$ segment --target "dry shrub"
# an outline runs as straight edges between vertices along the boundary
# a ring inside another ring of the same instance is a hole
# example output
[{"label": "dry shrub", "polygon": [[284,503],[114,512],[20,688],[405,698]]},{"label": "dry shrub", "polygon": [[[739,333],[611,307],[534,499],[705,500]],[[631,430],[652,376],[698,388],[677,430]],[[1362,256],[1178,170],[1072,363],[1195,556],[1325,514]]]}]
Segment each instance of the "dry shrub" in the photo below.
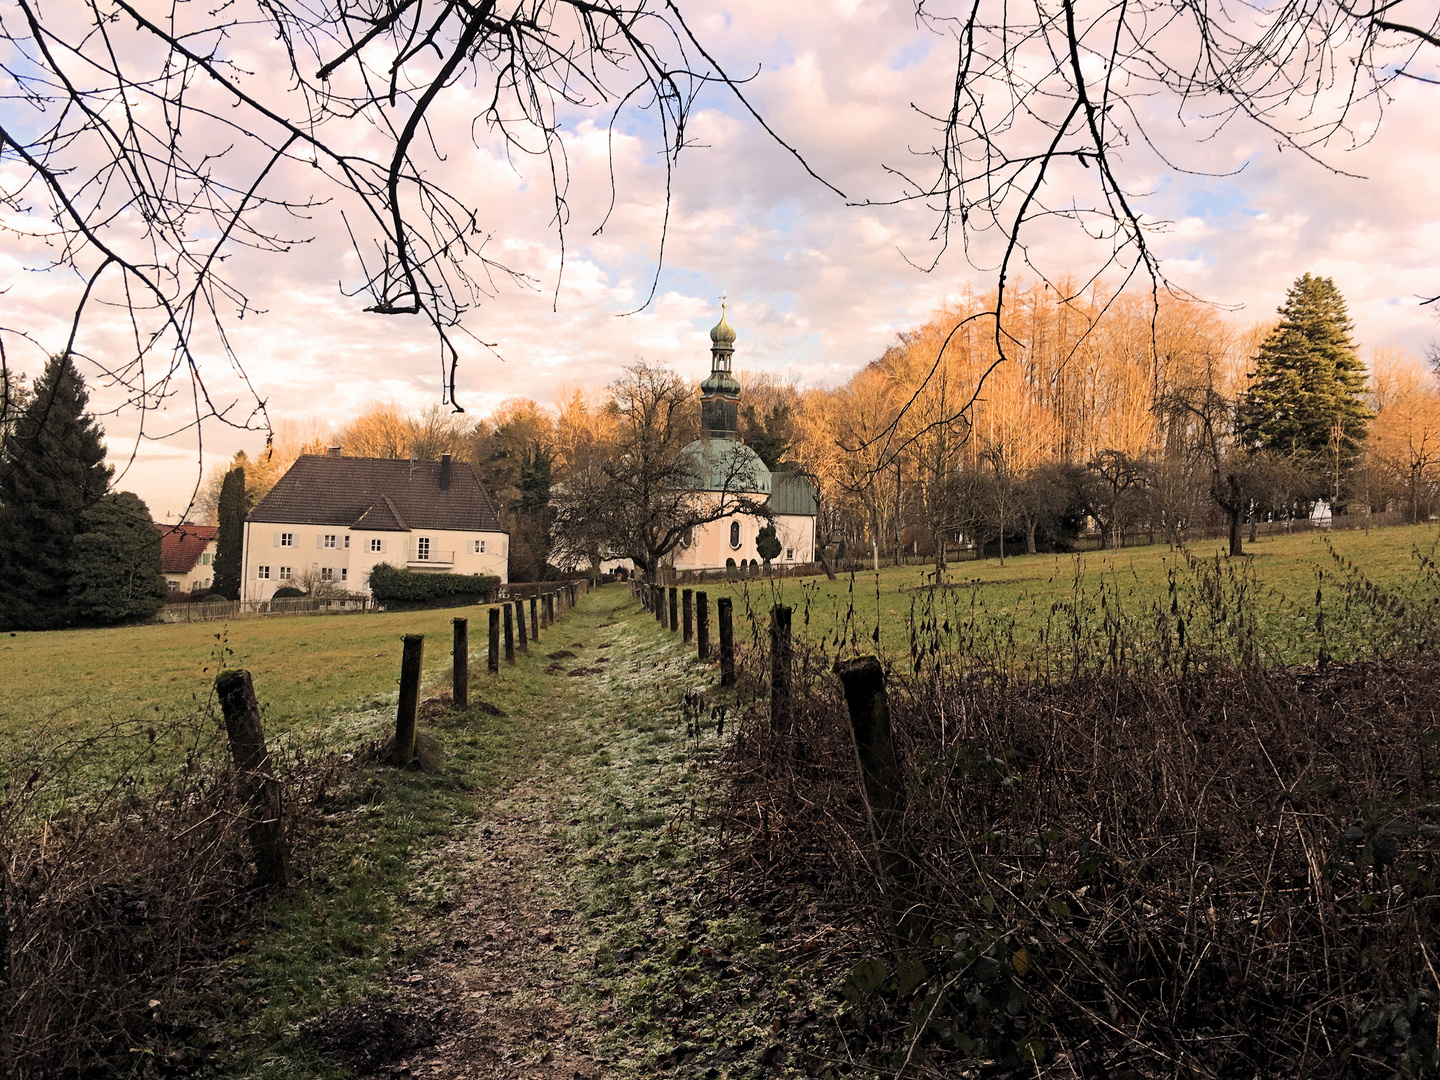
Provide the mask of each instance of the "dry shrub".
[{"label": "dry shrub", "polygon": [[0,964],[8,964],[8,978],[0,983],[4,1043],[0,1053],[14,1076],[197,1075],[223,1043],[223,1032],[212,1030],[219,1006],[203,999],[206,971],[223,954],[227,933],[248,913],[253,866],[247,862],[245,806],[226,763],[228,758],[214,719],[199,715],[166,724],[165,738],[188,744],[181,765],[172,769],[155,749],[156,731],[123,724],[88,740],[49,741],[42,737],[1,765],[10,782],[0,803],[0,888],[9,940],[0,942]]},{"label": "dry shrub", "polygon": [[1223,658],[1192,652],[1163,665],[1157,643],[1128,641],[1121,650],[1145,662],[1082,664],[1066,674],[1021,673],[945,656],[890,677],[890,714],[904,777],[904,826],[877,843],[867,814],[843,699],[821,653],[803,653],[792,724],[775,728],[765,703],[763,643],[758,634],[740,680],[745,706],[730,763],[730,798],[721,815],[735,857],[754,881],[819,883],[865,945],[845,984],[841,1019],[849,1054],[892,1075],[954,1075],[963,1067],[989,1075],[1196,1077],[1433,1075],[1440,1067],[1437,1027],[1440,804],[1436,768],[1440,659],[1431,651],[1301,668],[1264,668],[1238,650]]}]

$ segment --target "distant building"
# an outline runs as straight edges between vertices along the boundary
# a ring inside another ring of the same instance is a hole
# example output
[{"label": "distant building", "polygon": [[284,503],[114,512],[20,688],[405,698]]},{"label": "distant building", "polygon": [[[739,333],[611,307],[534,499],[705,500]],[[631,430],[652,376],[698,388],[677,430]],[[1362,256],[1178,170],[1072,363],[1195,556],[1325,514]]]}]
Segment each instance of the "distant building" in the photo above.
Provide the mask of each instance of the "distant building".
[{"label": "distant building", "polygon": [[165,577],[169,594],[174,595],[208,591],[213,585],[217,527],[193,525],[182,521],[179,525],[155,524],[160,533],[162,571]]},{"label": "distant building", "polygon": [[340,447],[333,447],[324,455],[302,455],[249,514],[244,525],[241,600],[268,600],[279,587],[311,582],[333,582],[351,593],[368,594],[370,569],[382,563],[424,572],[493,575],[508,581],[508,539],[496,510],[471,467],[444,454],[439,462],[344,457]]},{"label": "distant building", "polygon": [[[741,387],[731,368],[736,332],[729,324],[722,309],[722,319],[710,332],[712,344],[712,371],[701,387],[701,436],[682,451],[693,458],[700,480],[696,490],[704,492],[743,494],[762,496],[772,512],[781,550],[771,564],[809,563],[814,560],[815,527],[818,507],[814,489],[800,474],[783,471],[772,472],[755,452],[738,438],[738,415]],[[736,514],[698,528],[666,560],[678,571],[759,565],[763,562],[756,548],[757,535],[767,522],[756,515]]]}]

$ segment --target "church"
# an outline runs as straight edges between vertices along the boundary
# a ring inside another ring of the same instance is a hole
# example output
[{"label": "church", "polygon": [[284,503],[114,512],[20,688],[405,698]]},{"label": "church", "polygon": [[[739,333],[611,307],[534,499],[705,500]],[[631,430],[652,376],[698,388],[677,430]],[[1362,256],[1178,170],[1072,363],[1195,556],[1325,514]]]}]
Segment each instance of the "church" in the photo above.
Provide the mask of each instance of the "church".
[{"label": "church", "polygon": [[[813,563],[817,509],[816,491],[801,474],[782,470],[771,471],[755,451],[739,440],[738,421],[741,387],[731,370],[736,332],[727,321],[723,304],[721,321],[710,331],[712,360],[711,373],[701,386],[701,436],[682,451],[694,461],[695,489],[719,500],[723,492],[746,494],[769,507],[781,549],[771,566]],[[700,526],[666,560],[676,572],[758,567],[764,563],[756,547],[758,534],[767,523],[762,517],[740,513]]]}]

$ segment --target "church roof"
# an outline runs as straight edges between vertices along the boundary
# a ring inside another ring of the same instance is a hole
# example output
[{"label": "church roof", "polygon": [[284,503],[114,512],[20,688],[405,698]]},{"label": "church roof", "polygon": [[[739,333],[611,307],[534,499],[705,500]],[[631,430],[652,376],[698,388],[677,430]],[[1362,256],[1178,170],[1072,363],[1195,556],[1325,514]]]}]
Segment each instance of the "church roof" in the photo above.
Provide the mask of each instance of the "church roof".
[{"label": "church roof", "polygon": [[776,515],[795,515],[818,516],[818,502],[814,488],[804,476],[795,472],[776,472],[771,475],[772,485],[772,495],[769,506]]},{"label": "church roof", "polygon": [[771,490],[771,473],[755,451],[738,440],[717,438],[712,439],[702,438],[689,443],[681,453],[693,459],[697,478],[694,490],[741,492],[751,494],[769,494]]}]

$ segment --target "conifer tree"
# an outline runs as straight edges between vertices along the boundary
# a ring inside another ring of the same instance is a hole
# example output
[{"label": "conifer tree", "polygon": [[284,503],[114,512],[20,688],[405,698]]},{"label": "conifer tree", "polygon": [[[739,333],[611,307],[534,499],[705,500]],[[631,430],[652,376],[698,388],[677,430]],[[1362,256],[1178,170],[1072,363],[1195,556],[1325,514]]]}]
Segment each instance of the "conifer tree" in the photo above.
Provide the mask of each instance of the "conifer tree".
[{"label": "conifer tree", "polygon": [[1339,499],[1341,480],[1350,472],[1373,415],[1364,402],[1368,373],[1358,355],[1344,299],[1331,279],[1305,274],[1292,285],[1280,310],[1281,322],[1263,341],[1237,417],[1237,431],[1246,448],[1277,451],[1294,457],[1327,477],[1331,501]]},{"label": "conifer tree", "polygon": [[249,507],[245,489],[245,471],[243,467],[235,467],[226,474],[219,497],[217,543],[212,591],[233,601],[239,599],[242,567],[243,523]]},{"label": "conifer tree", "polygon": [[152,617],[164,603],[167,587],[162,570],[160,537],[145,503],[130,491],[109,494],[82,512],[84,530],[76,536],[69,587],[73,620],[85,624],[109,624]]},{"label": "conifer tree", "polygon": [[0,583],[0,629],[50,629],[66,625],[70,619],[69,592],[75,535],[83,530],[82,513],[105,495],[113,470],[104,464],[103,431],[86,409],[88,396],[81,376],[69,356],[53,356],[27,398],[23,410],[0,441]]}]

